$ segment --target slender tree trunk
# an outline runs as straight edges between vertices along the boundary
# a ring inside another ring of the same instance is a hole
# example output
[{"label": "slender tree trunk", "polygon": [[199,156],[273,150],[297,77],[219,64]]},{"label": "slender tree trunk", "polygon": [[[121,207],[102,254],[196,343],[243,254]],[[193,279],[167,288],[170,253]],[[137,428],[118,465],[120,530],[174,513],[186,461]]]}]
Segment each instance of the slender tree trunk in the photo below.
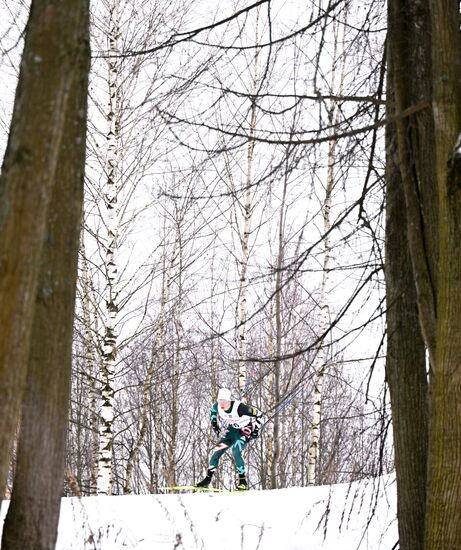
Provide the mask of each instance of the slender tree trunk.
[{"label": "slender tree trunk", "polygon": [[[283,189],[278,228],[278,242],[274,297],[275,305],[275,359],[273,365],[273,400],[276,405],[280,403],[281,399],[281,370],[282,366],[280,358],[282,354],[282,330],[283,332],[282,312],[283,273],[285,237],[285,221],[286,201],[288,186],[288,166],[289,152],[288,148],[286,152],[285,171],[285,175],[283,185]],[[280,434],[281,428],[280,414],[274,416],[272,437],[273,447],[271,459],[271,488],[275,489],[279,486],[278,471],[281,447],[280,442],[281,438]]]},{"label": "slender tree trunk", "polygon": [[[240,237],[241,249],[239,294],[238,309],[238,342],[237,346],[238,362],[238,388],[241,395],[245,391],[247,383],[247,370],[246,359],[247,339],[246,335],[247,329],[247,297],[248,285],[247,274],[250,250],[249,245],[251,229],[251,221],[253,206],[253,193],[252,189],[253,177],[254,156],[257,106],[256,103],[256,95],[258,90],[259,80],[259,48],[255,49],[252,89],[253,97],[251,101],[249,131],[249,138],[247,148],[247,168],[245,185],[243,231]],[[255,44],[259,43],[259,10],[258,13]]]},{"label": "slender tree trunk", "polygon": [[[318,328],[318,332],[320,335],[324,334],[327,328],[329,320],[329,305],[327,301],[329,281],[329,268],[331,252],[331,247],[329,233],[331,226],[330,218],[331,200],[334,182],[334,142],[330,142],[328,158],[328,171],[324,205],[323,204],[324,232],[324,254],[322,270],[322,278],[319,301],[320,309],[320,316]],[[310,434],[310,442],[308,452],[308,461],[307,480],[309,485],[314,485],[316,482],[316,474],[318,466],[318,456],[323,390],[323,384],[326,367],[326,361],[325,344],[323,340],[319,342],[314,368],[315,372],[315,379],[313,397],[312,420]]]},{"label": "slender tree trunk", "polygon": [[[164,342],[165,318],[166,313],[165,309],[169,294],[169,282],[171,275],[171,264],[167,274],[164,268],[163,275],[162,292],[159,315],[154,340],[152,344],[152,352],[145,379],[143,386],[143,393],[140,417],[140,423],[138,436],[131,449],[127,461],[125,481],[124,494],[130,494],[132,491],[132,476],[136,460],[141,449],[142,444],[147,433],[148,426],[147,422],[149,413],[153,408],[154,427],[156,435],[160,427],[160,420],[159,401],[161,394],[159,391],[162,382],[153,385],[155,370],[164,362],[159,359],[164,356],[163,352]],[[160,445],[156,445],[155,454],[157,457],[161,447]],[[158,475],[156,478],[157,482],[153,488],[154,492],[157,492],[158,486]],[[155,470],[158,474],[158,461],[154,460]]]},{"label": "slender tree trunk", "polygon": [[[271,485],[274,483],[273,474],[276,470],[274,463],[276,458],[274,448],[274,438],[278,433],[278,428],[275,430],[275,424],[279,420],[275,416],[272,430],[267,430],[266,445],[267,467],[265,474],[263,489],[267,487],[276,488]],[[273,321],[274,317],[273,306],[273,300],[271,300],[268,305],[269,309],[268,316],[269,325],[268,330],[268,356],[271,361],[275,357],[274,348],[274,336]],[[268,408],[271,412],[275,410],[279,397],[275,392],[275,373],[274,368],[271,368],[268,378]]]},{"label": "slender tree trunk", "polygon": [[175,308],[174,331],[175,329],[175,348],[173,370],[169,381],[171,401],[170,406],[170,424],[168,432],[169,443],[168,458],[168,483],[175,486],[177,481],[176,474],[176,455],[177,441],[179,430],[179,394],[180,374],[182,329],[181,318],[183,299],[183,247],[181,221],[181,215],[179,215],[176,225],[176,237],[175,248],[177,248],[177,262],[175,262],[176,272],[175,280],[177,281],[178,292],[177,297],[177,304]]},{"label": "slender tree trunk", "polygon": [[75,35],[68,32],[68,25],[63,12],[77,9],[70,0],[59,5],[36,1],[31,6],[11,128],[0,179],[0,263],[1,267],[0,286],[0,345],[0,486],[3,487],[7,474],[13,435],[16,428],[25,382],[31,329],[42,245],[44,241],[48,208],[53,188],[63,136],[67,122],[65,115],[70,90],[69,84],[74,77],[70,51]]},{"label": "slender tree trunk", "polygon": [[[281,372],[281,362],[280,358],[281,354],[282,333],[281,310],[281,277],[282,279],[281,269],[279,268],[276,275],[275,314],[275,359],[273,365],[273,372],[271,382],[271,388],[273,397],[272,402],[276,408],[281,402],[281,392],[280,388]],[[279,485],[279,470],[280,448],[281,450],[280,440],[281,422],[279,413],[274,415],[271,443],[272,447],[272,452],[270,458],[270,489],[276,489]],[[279,259],[283,251],[279,249]]]},{"label": "slender tree trunk", "polygon": [[[52,95],[55,91],[54,85],[61,89],[62,101],[50,115],[48,123],[51,128],[56,120],[61,120],[60,138],[57,144],[57,169],[53,175],[49,173],[51,192],[46,225],[46,239],[42,248],[25,391],[23,400],[22,417],[12,498],[3,530],[2,549],[15,549],[21,548],[50,550],[55,545],[64,474],[71,368],[71,349],[77,266],[77,256],[83,196],[83,175],[85,159],[86,107],[87,82],[89,69],[88,2],[67,1],[53,4],[37,2],[32,6],[25,52],[26,60],[31,47],[35,57],[42,56],[44,67],[52,69],[53,75],[43,72],[44,83],[35,82],[33,94],[42,86]],[[58,81],[54,80],[54,73],[61,75]]]},{"label": "slender tree trunk", "polygon": [[106,172],[107,176],[105,194],[107,238],[105,263],[106,273],[106,305],[105,330],[103,346],[102,377],[103,381],[101,415],[99,425],[98,494],[111,494],[112,476],[112,463],[115,375],[115,367],[117,355],[117,334],[116,329],[118,309],[116,256],[118,247],[118,191],[120,183],[120,134],[121,130],[120,75],[119,40],[120,36],[119,21],[119,5],[118,0],[114,0],[110,6],[110,16],[108,37],[109,43],[109,54],[114,55],[108,59],[109,76],[108,80],[109,94],[109,102],[107,116],[108,131],[107,136],[107,153]]},{"label": "slender tree trunk", "polygon": [[[332,139],[329,143],[327,161],[327,174],[323,207],[323,229],[324,233],[323,244],[324,250],[323,255],[322,278],[319,299],[320,315],[318,329],[318,333],[321,337],[326,331],[328,325],[330,313],[328,299],[330,273],[331,243],[330,233],[331,227],[330,213],[332,204],[332,195],[335,181],[336,149],[337,141]],[[312,419],[310,434],[310,442],[308,452],[308,465],[307,476],[309,485],[315,485],[317,477],[320,431],[323,393],[323,385],[326,367],[326,347],[323,338],[319,343],[314,367],[315,379],[313,396]],[[337,69],[336,71],[338,40],[337,31],[335,23],[334,34],[334,46],[331,88],[335,92]],[[329,110],[329,125],[334,129],[340,119],[340,111],[336,103],[332,100]],[[344,60],[341,69],[338,95],[342,94],[343,88],[345,65]]]},{"label": "slender tree trunk", "polygon": [[98,456],[99,452],[99,414],[97,409],[98,401],[97,373],[99,369],[96,358],[94,338],[93,334],[97,334],[97,327],[93,325],[93,318],[96,319],[91,308],[93,292],[85,250],[84,240],[82,235],[80,247],[81,263],[81,277],[82,295],[81,302],[83,322],[84,340],[84,359],[89,408],[88,414],[91,444],[89,462],[90,460],[90,480],[89,495],[97,495]]},{"label": "slender tree trunk", "polygon": [[450,550],[461,548],[461,410],[460,403],[461,381],[461,228],[461,46],[459,27],[459,3],[452,0],[431,0],[433,88],[433,106],[435,130],[437,184],[440,204],[438,293],[437,310],[437,346],[430,411],[429,456],[426,531],[426,550]]}]

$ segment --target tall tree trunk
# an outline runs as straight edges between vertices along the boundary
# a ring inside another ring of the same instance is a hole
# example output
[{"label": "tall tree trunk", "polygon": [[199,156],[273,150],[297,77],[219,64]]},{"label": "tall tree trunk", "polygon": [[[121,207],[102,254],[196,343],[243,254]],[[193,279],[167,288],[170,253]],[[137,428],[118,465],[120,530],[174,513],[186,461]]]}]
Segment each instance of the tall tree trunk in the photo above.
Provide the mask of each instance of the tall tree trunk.
[{"label": "tall tree trunk", "polygon": [[99,427],[98,494],[111,494],[112,478],[112,467],[115,367],[117,355],[117,319],[118,309],[116,256],[118,245],[118,193],[120,182],[120,134],[121,130],[120,77],[119,40],[120,39],[119,4],[118,0],[114,0],[110,5],[108,40],[110,57],[108,61],[108,75],[109,101],[107,115],[108,130],[107,135],[106,187],[104,195],[107,215],[106,223],[107,231],[107,239],[105,260],[106,280],[106,302],[105,329],[103,344],[102,373],[103,384],[101,413]]},{"label": "tall tree trunk", "polygon": [[[324,231],[324,251],[322,271],[322,279],[319,298],[320,314],[318,329],[318,335],[323,335],[327,329],[329,318],[328,289],[329,283],[329,271],[331,252],[331,240],[329,234],[331,227],[330,216],[331,200],[334,182],[334,163],[335,159],[334,150],[335,142],[331,141],[329,146],[327,182],[323,207]],[[310,442],[308,452],[308,463],[307,478],[309,486],[316,484],[316,478],[320,433],[321,415],[323,392],[323,384],[326,367],[326,362],[325,343],[323,339],[319,343],[314,367],[315,373],[314,391],[313,392],[312,419],[310,433]]]},{"label": "tall tree trunk", "polygon": [[[44,68],[49,68],[53,74],[39,72],[45,81],[35,83],[33,95],[43,86],[50,94],[55,93],[55,86],[61,89],[62,99],[47,123],[52,127],[56,120],[61,120],[57,150],[57,167],[53,176],[49,173],[51,193],[46,226],[46,238],[42,248],[25,390],[12,499],[3,530],[2,549],[30,548],[36,550],[53,548],[56,540],[65,464],[65,453],[70,385],[72,336],[77,267],[77,255],[83,196],[83,176],[85,159],[87,87],[89,66],[88,3],[73,0],[58,3],[34,2],[29,21],[25,57],[30,63],[29,48],[34,52],[35,58],[41,56]],[[56,80],[54,74],[59,74],[60,78]]]},{"label": "tall tree trunk", "polygon": [[[335,180],[336,150],[337,140],[333,139],[329,142],[327,160],[327,174],[323,207],[323,254],[322,277],[320,288],[319,301],[320,315],[318,329],[318,333],[322,339],[320,340],[314,367],[315,375],[312,412],[312,420],[310,434],[310,442],[308,452],[308,467],[307,476],[309,485],[315,484],[317,477],[321,416],[323,393],[323,385],[326,367],[326,353],[325,342],[322,336],[326,331],[328,325],[330,313],[328,298],[330,271],[331,249],[331,239],[330,235],[331,225],[330,213],[332,204],[332,196]],[[337,25],[335,22],[334,31],[334,43],[331,90],[335,93],[338,58],[337,53],[338,46]],[[340,109],[333,99],[329,107],[328,121],[333,133],[340,120]],[[338,95],[342,95],[344,82],[345,62],[344,57],[340,69],[340,76],[338,88]]]},{"label": "tall tree trunk", "polygon": [[68,23],[76,12],[75,3],[70,0],[59,4],[40,1],[32,2],[21,66],[10,133],[0,179],[0,263],[1,267],[0,288],[0,356],[0,487],[5,484],[13,435],[17,425],[21,401],[25,385],[27,363],[42,245],[44,240],[48,208],[56,173],[63,135],[67,122],[65,116],[70,89],[69,84],[74,77],[72,51],[76,37]]},{"label": "tall tree trunk", "polygon": [[181,343],[183,331],[181,321],[181,317],[183,306],[183,271],[184,267],[183,256],[184,252],[183,247],[183,239],[181,223],[182,219],[181,213],[179,213],[176,224],[176,234],[175,247],[177,250],[175,265],[176,270],[175,279],[178,288],[177,301],[174,315],[175,347],[175,351],[173,359],[172,371],[169,382],[170,388],[170,408],[168,438],[168,448],[167,467],[168,477],[167,481],[170,486],[175,486],[177,481],[176,470],[177,441],[179,430],[179,398],[180,376],[181,354]]},{"label": "tall tree trunk", "polygon": [[[386,130],[386,264],[385,269],[387,310],[387,342],[386,375],[391,401],[394,437],[394,448],[396,469],[399,542],[401,550],[422,550],[424,545],[427,450],[427,388],[425,348],[419,323],[416,291],[409,251],[407,232],[407,213],[397,151],[395,125],[389,125]],[[391,90],[389,86],[388,97],[388,111],[393,112]],[[392,80],[392,66],[389,59],[388,68],[388,79]]]},{"label": "tall tree trunk", "polygon": [[[274,479],[276,468],[275,464],[277,457],[275,449],[274,437],[278,437],[279,430],[278,425],[279,421],[277,415],[274,419],[272,430],[268,429],[266,439],[266,446],[267,466],[263,483],[263,490],[268,487],[273,488],[276,483]],[[275,356],[274,349],[274,332],[273,324],[274,314],[273,299],[268,303],[268,338],[267,347],[269,360],[273,360]],[[274,411],[280,398],[275,391],[275,376],[276,368],[274,364],[271,368],[268,378],[268,402],[267,406],[269,411]],[[271,294],[273,292],[271,288]],[[272,250],[271,255],[272,258]]]},{"label": "tall tree trunk", "polygon": [[[246,336],[247,330],[247,297],[248,285],[247,274],[250,250],[249,246],[253,205],[253,193],[252,189],[253,179],[254,158],[257,105],[256,104],[256,96],[258,91],[259,81],[259,56],[260,50],[256,47],[253,64],[252,95],[250,111],[249,132],[249,136],[247,148],[247,165],[243,211],[243,230],[240,235],[241,252],[239,280],[238,313],[238,341],[237,345],[238,365],[238,389],[240,394],[245,392],[247,384],[247,369],[246,358],[247,340]],[[255,43],[259,44],[259,7],[256,24],[256,34]]]},{"label": "tall tree trunk", "polygon": [[389,0],[388,63],[392,64],[392,80],[391,85],[394,93],[393,106],[397,115],[410,108],[420,106],[416,113],[405,117],[399,116],[395,124],[397,137],[399,160],[408,214],[407,235],[418,300],[419,318],[423,336],[429,353],[430,363],[434,363],[436,344],[436,322],[437,316],[436,305],[438,256],[439,258],[437,229],[438,221],[438,193],[435,185],[434,128],[430,106],[431,90],[431,32],[428,0]]},{"label": "tall tree trunk", "polygon": [[[285,159],[285,174],[283,184],[282,200],[280,206],[280,213],[278,225],[278,241],[274,296],[275,306],[275,355],[272,370],[271,384],[273,393],[273,400],[274,406],[279,405],[281,400],[281,389],[282,363],[280,358],[282,354],[282,333],[283,329],[282,316],[282,295],[284,283],[283,278],[283,267],[285,255],[285,237],[286,201],[288,186],[289,165],[290,151],[287,147]],[[280,486],[278,478],[278,471],[281,447],[281,420],[279,414],[275,414],[273,422],[272,441],[272,453],[270,463],[270,487],[274,489]]]},{"label": "tall tree trunk", "polygon": [[[431,40],[435,37],[431,31],[431,16],[428,0],[390,0],[388,4],[388,115],[398,115],[396,123],[387,129],[387,174],[386,267],[388,342],[386,369],[392,404],[398,499],[399,534],[402,550],[422,549],[424,545],[424,532],[426,517],[425,501],[427,482],[428,400],[425,363],[421,342],[413,317],[417,311],[422,338],[428,351],[431,368],[435,366],[437,341],[437,265],[440,257],[438,239],[439,199],[435,182],[434,133],[433,115],[430,103],[432,88]],[[414,114],[402,116],[404,110],[419,107]],[[407,252],[411,261],[411,275],[409,271]]]},{"label": "tall tree trunk", "polygon": [[85,251],[83,233],[80,242],[81,270],[81,303],[83,323],[84,339],[84,367],[85,384],[88,389],[88,403],[89,409],[88,414],[91,446],[89,460],[90,478],[89,495],[97,495],[98,456],[99,452],[99,439],[98,435],[99,427],[98,399],[97,374],[99,367],[96,358],[96,348],[94,340],[94,335],[98,333],[96,324],[97,316],[93,314],[92,302],[92,298],[94,294]]},{"label": "tall tree trunk", "polygon": [[459,27],[459,4],[453,0],[431,0],[432,34],[433,106],[435,129],[437,184],[440,202],[438,295],[437,308],[437,346],[430,411],[429,456],[426,532],[426,550],[450,550],[461,547],[461,409],[460,405],[461,375],[461,208],[461,46]]}]

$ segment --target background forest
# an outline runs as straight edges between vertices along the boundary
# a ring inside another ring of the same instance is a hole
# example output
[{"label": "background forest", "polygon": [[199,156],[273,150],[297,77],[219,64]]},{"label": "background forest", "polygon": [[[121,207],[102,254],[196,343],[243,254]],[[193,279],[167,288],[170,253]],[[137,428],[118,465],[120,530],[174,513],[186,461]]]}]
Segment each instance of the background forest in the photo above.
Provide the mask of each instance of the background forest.
[{"label": "background forest", "polygon": [[[295,0],[225,1],[114,0],[47,2],[2,1],[0,146],[4,155],[0,191],[1,327],[7,327],[0,341],[1,373],[0,438],[3,494],[12,500],[3,535],[6,548],[12,548],[30,519],[23,500],[31,493],[41,500],[50,525],[59,512],[46,513],[62,483],[59,471],[65,470],[64,496],[157,493],[163,485],[189,484],[202,476],[215,441],[209,425],[209,409],[220,386],[231,387],[235,396],[265,411],[261,435],[246,452],[251,488],[266,489],[348,482],[397,470],[401,550],[456,548],[461,539],[457,494],[449,495],[443,507],[437,505],[459,462],[459,425],[446,432],[447,414],[456,402],[459,300],[457,148],[457,91],[460,54],[457,3],[437,2],[320,1],[309,4]],[[229,459],[222,463],[217,484],[229,485],[235,473]],[[434,435],[430,433],[429,414],[434,414]],[[428,406],[428,383],[435,386]]]}]

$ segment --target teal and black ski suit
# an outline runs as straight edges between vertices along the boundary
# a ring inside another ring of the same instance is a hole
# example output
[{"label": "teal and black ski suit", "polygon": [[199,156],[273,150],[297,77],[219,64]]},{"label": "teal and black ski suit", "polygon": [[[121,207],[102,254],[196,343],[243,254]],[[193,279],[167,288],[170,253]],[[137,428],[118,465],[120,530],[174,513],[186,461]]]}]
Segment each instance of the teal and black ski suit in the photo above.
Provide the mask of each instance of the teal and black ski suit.
[{"label": "teal and black ski suit", "polygon": [[[242,455],[244,449],[250,439],[254,439],[258,436],[263,414],[256,408],[245,404],[240,401],[236,400],[231,402],[230,408],[225,411],[218,406],[218,402],[215,402],[211,408],[210,416],[213,428],[218,435],[220,435],[220,439],[212,454],[210,461],[209,470],[214,471],[217,467],[221,456],[231,448],[237,471],[240,474],[245,474],[245,464]],[[220,420],[221,428],[219,426],[218,419]]]}]

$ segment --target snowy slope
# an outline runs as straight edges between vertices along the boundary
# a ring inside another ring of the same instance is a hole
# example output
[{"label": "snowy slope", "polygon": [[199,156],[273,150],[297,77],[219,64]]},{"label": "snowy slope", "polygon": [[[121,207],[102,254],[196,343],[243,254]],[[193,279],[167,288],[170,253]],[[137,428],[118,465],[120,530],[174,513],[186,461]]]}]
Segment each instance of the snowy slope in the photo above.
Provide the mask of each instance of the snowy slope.
[{"label": "snowy slope", "polygon": [[[380,479],[346,485],[286,489],[270,491],[251,491],[240,494],[202,493],[174,495],[154,495],[70,498],[63,499],[57,549],[64,550],[168,549],[205,550],[391,550],[397,541],[395,494],[395,484],[391,476]],[[0,516],[2,526],[7,507],[3,504]]]}]

